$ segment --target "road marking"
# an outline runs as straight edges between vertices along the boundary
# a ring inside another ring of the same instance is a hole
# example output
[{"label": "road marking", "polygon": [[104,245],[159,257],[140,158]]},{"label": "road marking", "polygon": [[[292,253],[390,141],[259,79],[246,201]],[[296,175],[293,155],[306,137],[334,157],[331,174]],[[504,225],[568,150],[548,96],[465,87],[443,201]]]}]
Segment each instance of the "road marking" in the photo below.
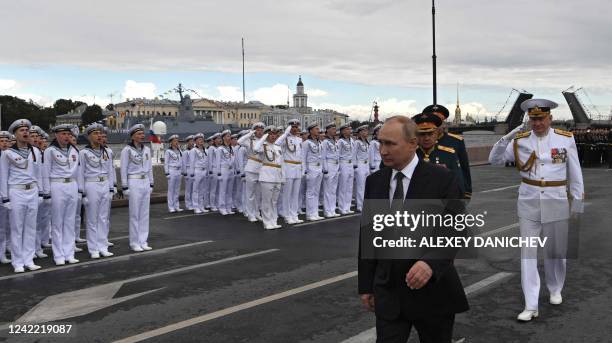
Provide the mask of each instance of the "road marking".
[{"label": "road marking", "polygon": [[519,227],[519,222],[508,225],[489,231],[483,232],[477,235],[478,236],[482,236],[484,237],[494,235],[501,232],[509,230],[513,228]]},{"label": "road marking", "polygon": [[342,219],[349,218],[361,215],[361,213],[354,213],[356,214],[343,215],[339,217],[330,218],[326,218],[321,220],[315,221],[309,221],[302,223],[289,226],[291,227],[297,227],[315,224],[333,221]]},{"label": "road marking", "polygon": [[63,270],[77,267],[81,267],[95,264],[128,260],[134,257],[143,256],[147,256],[159,254],[174,250],[196,246],[214,242],[210,240],[203,241],[157,249],[136,253],[132,253],[125,255],[92,260],[85,262],[60,266],[50,267],[24,273],[9,275],[0,277],[0,281],[3,280],[27,277],[37,274],[50,272],[58,270]]},{"label": "road marking", "polygon": [[[17,323],[44,323],[54,321],[58,321],[88,314],[116,304],[142,296],[162,289],[163,287],[134,294],[118,298],[114,298],[116,294],[124,284],[132,282],[150,279],[162,276],[166,276],[196,269],[243,259],[270,253],[278,251],[280,249],[269,249],[266,250],[254,252],[199,264],[141,276],[97,286],[62,293],[47,297],[14,322]],[[0,326],[0,330],[6,329],[9,325],[5,324]]]},{"label": "road marking", "polygon": [[520,184],[516,185],[514,185],[510,186],[497,188],[493,189],[486,190],[478,192],[479,193],[486,193],[500,191],[508,189],[516,188],[520,186]]},{"label": "road marking", "polygon": [[155,337],[198,324],[199,324],[234,313],[291,296],[351,278],[357,276],[357,271],[354,271],[316,282],[275,294],[262,298],[220,310],[169,325],[153,330],[145,332],[116,341],[113,343],[131,343],[138,342]]},{"label": "road marking", "polygon": [[209,214],[220,213],[218,212],[205,212],[207,213],[197,214],[193,213],[191,214],[181,215],[166,217],[162,218],[165,220],[168,220],[182,218],[198,216],[211,215]]},{"label": "road marking", "polygon": [[[508,279],[514,275],[514,273],[503,272],[499,272],[488,277],[464,288],[467,297],[475,295],[480,291],[496,283],[501,283],[501,281]],[[376,329],[377,328],[373,327],[343,341],[340,343],[370,343],[376,341]]]}]

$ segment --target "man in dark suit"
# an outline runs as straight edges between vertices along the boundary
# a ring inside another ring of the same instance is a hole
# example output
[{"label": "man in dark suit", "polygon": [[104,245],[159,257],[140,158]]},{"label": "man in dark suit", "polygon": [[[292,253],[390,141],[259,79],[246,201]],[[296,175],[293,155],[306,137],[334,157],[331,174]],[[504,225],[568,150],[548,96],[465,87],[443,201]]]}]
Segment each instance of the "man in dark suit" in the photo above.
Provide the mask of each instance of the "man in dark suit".
[{"label": "man in dark suit", "polygon": [[[453,264],[456,251],[442,255],[429,249],[419,252],[419,258],[401,259],[391,259],[371,258],[362,250],[362,244],[372,242],[361,242],[359,253],[358,283],[361,300],[365,308],[376,313],[377,342],[407,342],[412,326],[416,328],[421,342],[451,342],[455,314],[469,310],[469,306],[460,280]],[[416,124],[409,117],[397,116],[388,119],[378,133],[381,156],[385,167],[369,176],[366,181],[364,206],[368,206],[367,201],[383,200],[397,204],[398,199],[402,209],[418,207],[419,201],[426,199],[438,199],[447,213],[459,212],[463,211],[462,204],[458,199],[463,199],[456,177],[447,169],[419,160],[415,153],[417,149]],[[365,233],[362,226],[362,240]]]}]

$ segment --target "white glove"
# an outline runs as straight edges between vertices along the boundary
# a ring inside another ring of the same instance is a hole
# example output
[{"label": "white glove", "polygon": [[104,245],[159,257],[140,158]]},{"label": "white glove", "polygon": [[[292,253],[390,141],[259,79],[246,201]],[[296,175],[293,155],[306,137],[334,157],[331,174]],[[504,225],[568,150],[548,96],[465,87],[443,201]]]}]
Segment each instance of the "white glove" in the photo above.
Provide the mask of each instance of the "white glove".
[{"label": "white glove", "polygon": [[515,128],[503,137],[504,140],[512,140],[518,132],[524,130],[525,126],[523,123]]},{"label": "white glove", "polygon": [[150,192],[151,195],[152,193],[154,188],[151,186],[149,190]]},{"label": "white glove", "polygon": [[52,201],[51,198],[46,198],[45,200],[44,198],[44,203],[48,205],[51,204]]},{"label": "white glove", "polygon": [[117,194],[118,190],[117,192],[117,187],[113,187],[113,194]]},{"label": "white glove", "polygon": [[85,196],[83,196],[82,199],[82,205],[87,206],[89,202],[87,197]]},{"label": "white glove", "polygon": [[130,198],[129,197],[129,193],[130,195],[129,189],[125,189],[127,190],[123,190],[123,194],[126,199]]},{"label": "white glove", "polygon": [[38,199],[38,204],[40,205],[42,204],[44,200],[42,196],[39,196]]},{"label": "white glove", "polygon": [[3,206],[8,210],[12,210],[12,207],[10,201],[9,202],[3,203]]}]

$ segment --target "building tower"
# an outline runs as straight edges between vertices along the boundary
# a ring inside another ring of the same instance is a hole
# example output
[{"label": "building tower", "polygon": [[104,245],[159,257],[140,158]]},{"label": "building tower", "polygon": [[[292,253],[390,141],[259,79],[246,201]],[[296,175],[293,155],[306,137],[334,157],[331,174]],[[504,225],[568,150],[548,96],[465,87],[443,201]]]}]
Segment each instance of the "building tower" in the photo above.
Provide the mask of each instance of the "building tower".
[{"label": "building tower", "polygon": [[461,111],[459,101],[459,87],[457,82],[457,100],[455,112],[455,116],[453,122],[454,125],[459,126],[461,123]]},{"label": "building tower", "polygon": [[296,92],[293,96],[293,107],[297,109],[298,112],[303,113],[307,113],[308,111],[308,107],[307,103],[308,97],[306,93],[304,93],[304,85],[302,81],[301,76],[299,76],[299,80],[297,84],[296,91]]}]

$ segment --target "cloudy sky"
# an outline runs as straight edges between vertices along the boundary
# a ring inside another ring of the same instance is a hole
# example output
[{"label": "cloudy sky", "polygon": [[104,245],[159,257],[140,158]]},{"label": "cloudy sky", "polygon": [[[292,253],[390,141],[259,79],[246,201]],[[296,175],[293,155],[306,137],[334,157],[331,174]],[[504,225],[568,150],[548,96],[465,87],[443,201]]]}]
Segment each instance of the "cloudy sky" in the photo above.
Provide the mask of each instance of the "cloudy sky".
[{"label": "cloudy sky", "polygon": [[[202,96],[222,100],[242,100],[241,61],[241,36],[246,40],[246,100],[259,100],[268,104],[284,104],[294,91],[298,75],[302,75],[311,105],[316,108],[334,108],[357,118],[368,118],[373,100],[378,101],[383,115],[414,114],[431,102],[431,2],[427,0],[337,0],[284,1],[270,0],[181,0],[116,0],[94,1],[70,0],[22,0],[0,2],[0,30],[2,37],[0,56],[0,94],[9,94],[47,104],[64,97],[102,104],[127,98],[158,96],[181,82]],[[604,0],[565,1],[557,0],[514,0],[502,1],[480,0],[437,0],[438,102],[454,108],[458,82],[463,112],[482,117],[495,115],[501,110],[512,89],[523,89],[560,103],[559,117],[570,115],[560,92],[572,85],[585,88],[579,95],[595,114],[609,115],[612,110],[612,27],[608,13],[612,12],[612,3]]]}]

